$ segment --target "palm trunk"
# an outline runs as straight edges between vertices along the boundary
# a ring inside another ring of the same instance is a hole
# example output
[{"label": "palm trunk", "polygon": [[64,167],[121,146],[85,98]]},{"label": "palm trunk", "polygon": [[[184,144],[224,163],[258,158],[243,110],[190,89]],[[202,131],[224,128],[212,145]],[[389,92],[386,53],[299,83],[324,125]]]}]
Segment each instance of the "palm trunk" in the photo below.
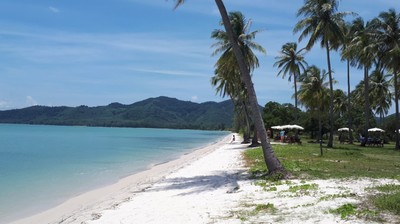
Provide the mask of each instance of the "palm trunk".
[{"label": "palm trunk", "polygon": [[351,100],[350,83],[350,62],[351,61],[347,60],[347,74],[348,92],[348,119],[349,137],[349,144],[353,144],[352,126],[352,111]]},{"label": "palm trunk", "polygon": [[249,118],[250,117],[249,113],[247,109],[247,105],[246,102],[242,101],[243,107],[244,107],[245,115],[246,124],[247,132],[246,136],[244,136],[244,139],[242,143],[244,143],[245,144],[250,142],[250,136],[251,130]]},{"label": "palm trunk", "polygon": [[295,117],[295,121],[297,125],[298,122],[298,114],[297,110],[298,108],[298,104],[297,89],[297,78],[295,74],[294,76],[294,80],[295,96],[295,110],[296,108]]},{"label": "palm trunk", "polygon": [[333,82],[331,69],[330,58],[329,42],[326,42],[327,61],[328,65],[329,84],[330,86],[330,100],[329,111],[330,129],[330,133],[327,147],[332,148],[333,148],[333,132],[334,128],[333,124],[334,120],[333,107]]},{"label": "palm trunk", "polygon": [[369,72],[367,67],[364,67],[364,94],[365,106],[364,110],[365,116],[365,123],[364,130],[365,136],[365,141],[367,141],[368,137],[369,119],[369,109],[370,111],[369,104],[369,83],[368,74]]},{"label": "palm trunk", "polygon": [[254,133],[250,147],[254,147],[259,146],[258,137],[257,130],[255,127],[254,132]]},{"label": "palm trunk", "polygon": [[398,88],[397,71],[395,71],[394,74],[394,79],[395,97],[395,114],[396,120],[395,118],[396,136],[396,144],[395,148],[398,150],[400,150],[400,146],[399,129],[400,128],[399,123],[399,105],[398,100],[399,102],[398,95]]},{"label": "palm trunk", "polygon": [[269,142],[263,120],[262,119],[257,100],[256,95],[250,75],[249,69],[245,62],[244,57],[237,43],[237,37],[235,37],[227,12],[222,0],[214,0],[217,6],[221,15],[224,26],[230,42],[231,42],[233,51],[237,60],[240,69],[242,81],[243,81],[245,85],[248,92],[248,98],[250,105],[252,109],[252,114],[253,120],[261,141],[263,152],[265,162],[270,174],[284,172],[284,169],[279,160],[275,155],[273,150]]},{"label": "palm trunk", "polygon": [[[297,111],[298,106],[297,93],[297,79],[296,75],[294,75],[294,79],[295,95],[295,110],[296,108],[295,115],[295,122],[298,126],[298,109]],[[299,130],[297,128],[295,131],[295,139],[298,139],[298,134]]]},{"label": "palm trunk", "polygon": [[318,108],[319,113],[318,114],[318,119],[319,133],[318,135],[320,147],[320,153],[322,157],[323,155],[322,140],[322,130],[321,115],[320,108]]}]

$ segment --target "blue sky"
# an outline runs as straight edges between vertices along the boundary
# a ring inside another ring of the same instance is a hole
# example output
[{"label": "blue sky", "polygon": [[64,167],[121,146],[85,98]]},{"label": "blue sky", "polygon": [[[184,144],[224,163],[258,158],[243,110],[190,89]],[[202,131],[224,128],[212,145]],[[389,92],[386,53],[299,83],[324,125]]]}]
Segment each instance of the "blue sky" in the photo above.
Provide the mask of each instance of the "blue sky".
[{"label": "blue sky", "polygon": [[[25,107],[35,105],[58,106],[62,105],[73,106],[86,105],[91,106],[106,105],[112,102],[128,104],[151,97],[168,96],[193,102],[224,101],[215,91],[210,83],[217,57],[211,57],[212,51],[210,33],[219,26],[220,17],[214,2],[210,0],[189,0],[177,10],[173,10],[174,0],[0,0],[0,110]],[[256,41],[267,49],[267,55],[258,54],[261,66],[254,72],[253,79],[259,102],[262,106],[269,101],[276,101],[280,103],[293,102],[292,96],[293,92],[292,84],[286,80],[276,76],[278,70],[272,66],[283,43],[297,40],[298,34],[293,35],[292,30],[297,21],[296,14],[299,7],[303,4],[303,0],[283,0],[275,1],[255,0],[251,1],[235,0],[225,0],[228,11],[240,11],[248,18],[253,20],[252,28],[265,30],[256,37]],[[354,11],[367,20],[392,7],[400,12],[400,0],[341,0],[339,11]],[[346,89],[346,67],[334,53],[332,60],[335,78],[338,82],[334,88]],[[325,52],[316,45],[306,56],[307,61],[322,68],[326,68]],[[362,72],[353,68],[351,82],[354,87],[362,78]],[[307,43],[303,41],[298,45],[302,47]]]}]

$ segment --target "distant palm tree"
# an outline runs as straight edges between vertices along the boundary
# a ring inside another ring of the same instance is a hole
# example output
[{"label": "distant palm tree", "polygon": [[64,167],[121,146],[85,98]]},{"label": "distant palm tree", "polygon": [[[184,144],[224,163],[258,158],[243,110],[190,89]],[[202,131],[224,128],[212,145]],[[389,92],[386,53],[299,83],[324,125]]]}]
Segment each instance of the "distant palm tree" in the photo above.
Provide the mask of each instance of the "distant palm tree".
[{"label": "distant palm tree", "polygon": [[[305,71],[308,65],[304,58],[304,48],[297,51],[297,43],[291,42],[283,45],[281,50],[280,55],[275,58],[277,60],[274,65],[278,67],[281,70],[278,72],[278,76],[281,75],[284,79],[286,75],[290,75],[288,79],[290,82],[292,77],[293,77],[295,92],[295,107],[297,112],[298,107],[297,84],[298,79],[301,73]],[[297,123],[298,118],[298,114],[296,112],[295,118]]]},{"label": "distant palm tree", "polygon": [[307,108],[318,115],[319,130],[320,152],[323,156],[322,143],[322,133],[321,114],[326,110],[325,106],[328,100],[329,92],[328,94],[328,89],[329,83],[325,81],[328,75],[323,69],[322,73],[319,68],[315,66],[310,66],[305,72],[302,78],[302,83],[299,90],[299,99],[301,103]]},{"label": "distant palm tree", "polygon": [[342,90],[338,89],[337,88],[334,92],[334,112],[338,114],[339,114],[340,117],[343,117],[347,111],[348,110],[348,106],[346,100],[347,102],[347,98],[345,94]]},{"label": "distant palm tree", "polygon": [[340,24],[344,23],[342,18],[349,13],[345,13],[337,12],[338,4],[336,0],[305,0],[305,4],[298,11],[297,16],[303,16],[304,18],[299,21],[295,26],[294,31],[295,33],[302,31],[298,41],[310,36],[306,49],[311,49],[316,42],[320,41],[320,46],[326,49],[328,67],[330,95],[329,108],[330,132],[328,143],[328,147],[333,147],[334,117],[333,108],[333,82],[330,55],[330,50],[339,42],[343,42],[344,36]]},{"label": "distant palm tree", "polygon": [[350,55],[345,55],[346,49],[351,42],[353,38],[354,34],[351,24],[346,22],[341,24],[342,31],[344,35],[344,37],[343,42],[339,43],[341,46],[341,56],[342,60],[346,60],[347,74],[347,111],[348,117],[349,139],[349,144],[353,144],[352,130],[353,122],[352,115],[351,110],[352,112],[351,92],[350,73],[350,63],[351,59],[352,59]]},{"label": "distant palm tree", "polygon": [[372,95],[371,99],[372,107],[379,116],[380,118],[380,124],[382,121],[386,114],[387,115],[389,110],[391,106],[392,99],[392,95],[390,91],[390,85],[391,87],[390,78],[391,75],[387,74],[385,76],[382,72],[378,70],[374,70],[376,71],[373,71],[370,77],[370,95]]},{"label": "distant palm tree", "polygon": [[[226,9],[224,5],[222,0],[214,0],[217,6],[219,11],[230,43],[238,64],[241,76],[241,79],[245,85],[246,89],[248,93],[248,100],[249,104],[252,109],[252,117],[259,136],[260,138],[265,162],[270,174],[284,174],[285,170],[282,165],[278,158],[276,157],[274,152],[268,139],[266,130],[262,118],[253,84],[251,79],[250,72],[250,68],[247,67],[245,57],[242,52],[238,43],[238,38],[235,34],[232,26]],[[176,0],[176,7],[184,3],[184,0]]]},{"label": "distant palm tree", "polygon": [[363,19],[360,17],[355,19],[352,23],[352,29],[354,33],[354,37],[350,43],[344,51],[345,57],[350,58],[352,66],[356,66],[360,69],[362,68],[364,72],[364,92],[363,90],[364,98],[364,112],[365,122],[364,131],[365,140],[368,134],[370,111],[369,88],[369,71],[377,57],[378,47],[373,37],[373,23],[369,22],[365,23]]},{"label": "distant palm tree", "polygon": [[[395,115],[396,117],[395,122],[396,130],[400,129],[399,119],[400,121],[399,110],[399,100],[398,91],[399,93],[398,84],[398,76],[400,72],[400,14],[395,11],[395,9],[390,9],[386,12],[382,12],[376,20],[375,24],[378,32],[377,39],[379,40],[379,44],[384,48],[385,56],[386,56],[385,60],[386,64],[393,72],[394,91],[395,111]],[[400,150],[400,138],[398,130],[396,133],[396,149]]]}]

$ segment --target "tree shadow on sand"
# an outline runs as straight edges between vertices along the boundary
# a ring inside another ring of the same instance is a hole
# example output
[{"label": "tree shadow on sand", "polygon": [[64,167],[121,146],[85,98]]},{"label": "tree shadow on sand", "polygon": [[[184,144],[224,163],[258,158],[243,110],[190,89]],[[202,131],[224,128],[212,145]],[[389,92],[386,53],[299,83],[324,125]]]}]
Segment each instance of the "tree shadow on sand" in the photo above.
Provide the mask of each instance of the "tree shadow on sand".
[{"label": "tree shadow on sand", "polygon": [[166,179],[162,182],[161,186],[156,186],[146,191],[157,191],[180,190],[184,190],[184,192],[176,195],[181,196],[200,193],[208,191],[213,191],[220,188],[226,188],[226,193],[233,193],[239,189],[238,180],[249,179],[249,175],[243,170],[237,170],[228,172],[224,171],[218,172],[216,174],[212,175],[199,176],[191,177],[184,177],[170,178]]}]

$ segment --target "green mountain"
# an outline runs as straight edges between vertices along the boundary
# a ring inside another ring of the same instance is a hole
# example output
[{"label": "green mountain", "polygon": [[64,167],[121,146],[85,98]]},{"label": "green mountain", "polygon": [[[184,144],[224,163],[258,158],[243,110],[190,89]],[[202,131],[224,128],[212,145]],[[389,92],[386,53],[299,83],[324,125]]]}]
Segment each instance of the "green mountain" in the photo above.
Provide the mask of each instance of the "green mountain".
[{"label": "green mountain", "polygon": [[106,106],[89,107],[87,106],[69,107],[63,106],[58,107],[36,106],[20,109],[0,111],[0,123],[35,124],[58,125],[75,125],[92,126],[115,127],[138,127],[165,128],[206,129],[218,130],[232,127],[233,117],[233,104],[229,100],[218,103],[214,102],[196,103],[176,99],[167,97],[159,97],[148,99],[128,105],[117,103],[112,103]]}]

